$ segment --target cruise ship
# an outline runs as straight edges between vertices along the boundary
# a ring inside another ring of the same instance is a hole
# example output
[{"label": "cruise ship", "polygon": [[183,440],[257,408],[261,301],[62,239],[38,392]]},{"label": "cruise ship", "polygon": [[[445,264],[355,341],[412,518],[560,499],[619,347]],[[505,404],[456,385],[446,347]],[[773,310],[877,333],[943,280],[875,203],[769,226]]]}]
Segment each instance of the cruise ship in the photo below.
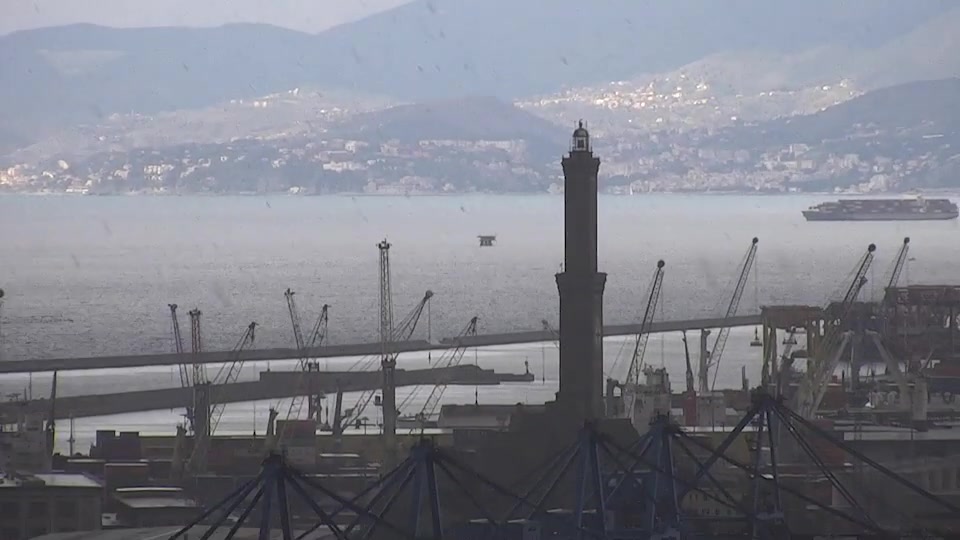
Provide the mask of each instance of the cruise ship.
[{"label": "cruise ship", "polygon": [[927,220],[949,220],[958,218],[958,206],[948,199],[926,199],[922,197],[900,199],[842,199],[837,201],[821,203],[802,212],[807,221],[904,221]]}]

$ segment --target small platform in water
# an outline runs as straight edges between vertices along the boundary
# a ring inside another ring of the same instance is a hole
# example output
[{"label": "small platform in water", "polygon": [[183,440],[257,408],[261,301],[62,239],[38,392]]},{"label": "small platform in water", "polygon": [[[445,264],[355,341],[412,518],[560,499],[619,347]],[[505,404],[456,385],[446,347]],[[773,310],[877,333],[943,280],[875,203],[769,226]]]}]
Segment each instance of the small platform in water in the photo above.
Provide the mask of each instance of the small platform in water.
[{"label": "small platform in water", "polygon": [[479,243],[480,247],[492,247],[496,240],[496,235],[478,235]]}]

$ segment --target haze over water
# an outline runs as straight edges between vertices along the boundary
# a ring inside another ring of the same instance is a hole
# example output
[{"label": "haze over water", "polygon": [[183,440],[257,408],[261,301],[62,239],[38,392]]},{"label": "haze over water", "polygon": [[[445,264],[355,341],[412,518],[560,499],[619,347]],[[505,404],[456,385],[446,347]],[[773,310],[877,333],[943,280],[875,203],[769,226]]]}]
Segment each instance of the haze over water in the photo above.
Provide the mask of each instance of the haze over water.
[{"label": "haze over water", "polygon": [[[542,318],[557,326],[558,297],[554,277],[563,259],[562,196],[460,196],[441,197],[0,197],[0,286],[5,290],[0,351],[3,360],[172,351],[168,303],[179,303],[184,333],[190,330],[185,310],[201,308],[205,350],[232,348],[251,319],[258,322],[257,347],[293,346],[283,290],[294,288],[304,323],[313,321],[323,303],[330,303],[329,343],[374,341],[377,331],[377,242],[386,236],[390,240],[395,313],[401,319],[429,288],[435,293],[428,319],[422,321],[416,337],[449,337],[459,332],[472,315],[480,316],[480,333],[538,329]],[[957,222],[806,223],[799,211],[831,196],[644,195],[599,198],[600,270],[608,273],[604,317],[608,324],[636,322],[643,312],[645,293],[658,258],[667,261],[659,320],[721,315],[732,291],[734,276],[753,235],[760,239],[756,269],[741,304],[740,313],[756,312],[758,304],[821,304],[840,287],[871,241],[879,246],[866,292],[878,294],[890,263],[905,236],[911,236],[911,261],[901,280],[913,283],[953,283],[960,258],[960,227]],[[534,373],[546,372],[548,382],[477,389],[480,402],[542,402],[556,391],[556,348],[537,344],[483,350],[475,357],[482,367],[519,372],[526,356]],[[168,367],[135,373],[117,370],[62,375],[60,395],[177,385],[176,374]],[[77,421],[78,439],[85,442],[97,427],[122,427],[171,433],[179,413],[161,412]],[[753,380],[759,370],[759,350],[747,345],[753,329],[738,329],[728,345],[717,386],[739,386],[739,367],[746,364]],[[683,381],[683,351],[678,335],[651,338],[646,361],[668,366],[675,386]],[[252,404],[229,406],[220,429],[249,433],[254,423]],[[444,402],[474,402],[474,388],[449,388]],[[0,392],[22,391],[26,376],[0,377]],[[426,355],[403,355],[400,367],[422,367]],[[34,376],[34,396],[48,394],[49,378]],[[478,248],[477,234],[497,234],[496,247]],[[258,432],[264,431],[267,404],[257,407]],[[616,340],[607,344],[608,367],[621,346]],[[331,369],[348,367],[353,361],[331,361]]]}]

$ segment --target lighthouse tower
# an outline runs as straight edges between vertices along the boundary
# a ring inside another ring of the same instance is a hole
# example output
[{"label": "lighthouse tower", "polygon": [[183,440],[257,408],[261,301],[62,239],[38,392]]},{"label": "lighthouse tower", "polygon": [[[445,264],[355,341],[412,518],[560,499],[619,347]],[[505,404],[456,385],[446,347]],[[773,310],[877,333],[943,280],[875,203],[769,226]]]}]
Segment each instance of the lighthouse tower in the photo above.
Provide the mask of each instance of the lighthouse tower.
[{"label": "lighthouse tower", "polygon": [[603,296],[607,274],[598,271],[597,238],[598,174],[601,160],[593,155],[589,133],[581,121],[573,132],[569,154],[561,159],[564,178],[564,224],[565,254],[563,272],[555,274],[560,300],[560,388],[556,402],[571,419],[586,420],[603,417]]}]

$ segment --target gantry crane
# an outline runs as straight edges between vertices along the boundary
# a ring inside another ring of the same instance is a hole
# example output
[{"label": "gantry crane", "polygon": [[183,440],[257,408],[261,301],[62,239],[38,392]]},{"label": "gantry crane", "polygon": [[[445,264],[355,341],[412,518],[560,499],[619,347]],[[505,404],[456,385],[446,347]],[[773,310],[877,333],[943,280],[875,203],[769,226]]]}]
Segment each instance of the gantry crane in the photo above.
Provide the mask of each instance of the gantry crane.
[{"label": "gantry crane", "polygon": [[624,401],[624,407],[623,411],[627,418],[633,417],[637,394],[646,346],[649,338],[650,328],[652,324],[661,293],[665,262],[661,259],[657,264],[650,285],[645,309],[639,332],[636,339],[634,348],[624,385],[622,386]]},{"label": "gantry crane", "polygon": [[[715,386],[721,357],[730,333],[729,322],[736,314],[757,254],[758,238],[754,237],[740,266],[740,272],[734,290],[712,348],[706,358],[701,358],[699,368],[699,393],[705,394],[711,391]],[[712,380],[710,376],[710,370],[713,370]]]},{"label": "gantry crane", "polygon": [[242,352],[255,341],[256,322],[251,322],[239,340],[230,352],[230,361],[220,366],[212,381],[204,381],[199,384],[206,389],[206,402],[200,407],[194,409],[195,414],[206,416],[200,424],[206,428],[194,434],[194,445],[188,461],[188,469],[195,473],[206,471],[207,459],[210,443],[210,439],[216,431],[225,408],[225,404],[219,393],[210,391],[214,384],[219,388],[236,382],[241,372],[243,365]]},{"label": "gantry crane", "polygon": [[[422,428],[426,426],[430,418],[436,413],[441,399],[453,374],[449,370],[461,364],[464,355],[467,349],[464,339],[477,335],[478,316],[474,316],[463,329],[454,339],[455,347],[447,349],[431,366],[431,368],[448,370],[441,374],[441,378],[433,387],[420,411],[414,415],[415,420],[420,424]],[[399,408],[401,409],[419,393],[420,387],[418,386],[402,401]]]},{"label": "gantry crane", "polygon": [[797,405],[795,409],[803,418],[813,418],[821,402],[843,352],[849,342],[851,333],[843,329],[844,321],[848,319],[852,308],[867,280],[866,275],[873,261],[876,248],[875,244],[870,244],[855,268],[853,277],[840,303],[830,305],[825,311],[825,332],[816,349],[816,353],[808,357],[806,371],[801,380],[795,399]]}]

